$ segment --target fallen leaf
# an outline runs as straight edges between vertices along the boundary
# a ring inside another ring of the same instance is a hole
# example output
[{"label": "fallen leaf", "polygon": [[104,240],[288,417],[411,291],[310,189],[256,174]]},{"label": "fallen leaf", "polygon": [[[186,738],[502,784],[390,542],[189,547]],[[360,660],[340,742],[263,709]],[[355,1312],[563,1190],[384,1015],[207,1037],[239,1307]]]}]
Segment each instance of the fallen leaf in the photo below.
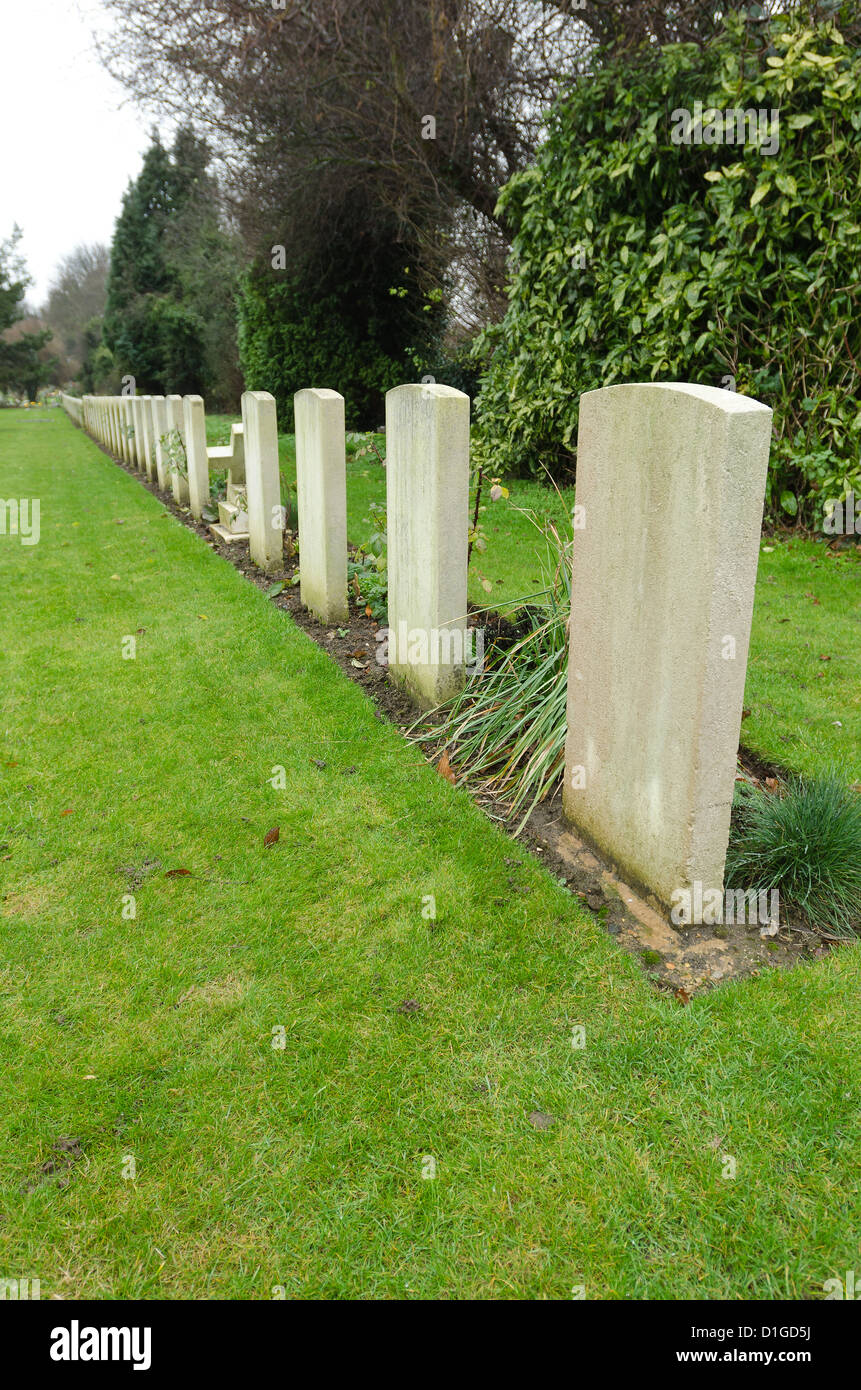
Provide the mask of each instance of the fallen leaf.
[{"label": "fallen leaf", "polygon": [[311,758],[310,761],[321,770],[325,769],[327,765],[325,761],[320,759],[315,758]]},{"label": "fallen leaf", "polygon": [[453,785],[456,783],[456,775],[451,767],[447,752],[443,751],[437,765],[437,772]]},{"label": "fallen leaf", "polygon": [[776,792],[779,786],[779,782],[777,778],[773,777],[765,777],[765,785],[768,790],[772,792]]},{"label": "fallen leaf", "polygon": [[370,663],[357,660],[354,657],[351,661],[351,666],[358,669],[363,670],[368,669]]},{"label": "fallen leaf", "polygon": [[751,708],[748,707],[743,709],[742,714],[742,720],[746,719],[751,716]]},{"label": "fallen leaf", "polygon": [[373,618],[373,613],[370,605],[365,605],[365,615],[369,618]]},{"label": "fallen leaf", "polygon": [[68,808],[64,809],[61,813],[62,817],[73,813],[74,809],[72,806]]},{"label": "fallen leaf", "polygon": [[270,846],[278,841],[280,836],[280,828],[276,826],[268,831],[264,837],[264,846]]},{"label": "fallen leaf", "polygon": [[351,657],[361,660],[367,656],[367,649],[360,648],[350,653]]},{"label": "fallen leaf", "polygon": [[169,877],[192,876],[191,872],[185,868],[176,868],[178,869],[173,869],[166,872],[165,876]]},{"label": "fallen leaf", "polygon": [[689,992],[680,986],[674,992],[674,997],[683,1005],[688,1005],[690,1002],[691,996]]},{"label": "fallen leaf", "polygon": [[199,619],[204,620],[204,621],[208,620],[207,615],[199,614],[198,615]]},{"label": "fallen leaf", "polygon": [[821,654],[819,658],[821,662],[826,662],[832,659],[830,655]]},{"label": "fallen leaf", "polygon": [[396,1012],[402,1014],[413,1014],[421,1011],[421,1005],[417,1001],[408,999],[401,1002],[396,1008]]}]

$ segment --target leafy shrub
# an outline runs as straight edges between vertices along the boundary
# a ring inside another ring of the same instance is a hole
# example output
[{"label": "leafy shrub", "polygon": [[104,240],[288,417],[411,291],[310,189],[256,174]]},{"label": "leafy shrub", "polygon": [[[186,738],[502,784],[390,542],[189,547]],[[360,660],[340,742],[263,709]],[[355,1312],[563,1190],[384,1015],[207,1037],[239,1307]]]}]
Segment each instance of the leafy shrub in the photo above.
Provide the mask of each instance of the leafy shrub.
[{"label": "leafy shrub", "polygon": [[276,397],[282,428],[293,429],[292,404],[294,392],[309,387],[329,387],[344,395],[347,427],[373,429],[383,420],[385,391],[407,379],[406,333],[397,299],[380,292],[375,309],[367,308],[367,296],[352,292],[349,285],[322,291],[319,286],[310,288],[286,272],[275,272],[260,264],[246,273],[241,282],[239,302],[239,352],[247,389],[269,391]]},{"label": "leafy shrub", "polygon": [[861,928],[861,797],[834,774],[817,779],[794,778],[779,794],[747,793],[736,806],[726,865],[727,887],[763,890],[778,889],[783,903],[800,908],[814,926],[844,935]]},{"label": "leafy shrub", "polygon": [[[861,369],[861,290],[857,270],[861,239],[861,52],[848,46],[833,23],[813,22],[798,13],[751,27],[738,13],[728,15],[724,34],[707,48],[679,43],[606,63],[563,95],[550,114],[548,138],[534,166],[515,176],[502,191],[498,210],[514,231],[508,314],[480,338],[477,351],[492,354],[477,404],[481,456],[493,470],[561,477],[574,470],[578,394],[616,382],[658,379],[727,385],[765,401],[775,412],[767,504],[772,513],[821,519],[820,500],[860,489],[858,392]],[[707,109],[779,110],[779,149],[769,156],[756,144],[674,144],[672,112],[699,102]]]}]

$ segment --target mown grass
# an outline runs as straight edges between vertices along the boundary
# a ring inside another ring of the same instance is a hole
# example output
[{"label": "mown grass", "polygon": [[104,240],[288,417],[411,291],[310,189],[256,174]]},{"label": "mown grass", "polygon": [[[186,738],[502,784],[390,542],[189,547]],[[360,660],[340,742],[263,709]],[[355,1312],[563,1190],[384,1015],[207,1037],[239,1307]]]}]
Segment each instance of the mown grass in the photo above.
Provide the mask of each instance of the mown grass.
[{"label": "mown grass", "polygon": [[[0,495],[42,497],[42,541],[32,548],[0,536],[0,845],[0,1019],[4,1060],[0,1114],[0,1276],[41,1277],[43,1297],[270,1298],[278,1286],[290,1297],[566,1298],[582,1283],[589,1298],[815,1298],[857,1260],[861,946],[785,975],[770,971],[682,1006],[663,996],[558,884],[420,759],[314,644],[60,415],[34,427],[34,412],[0,411]],[[136,659],[121,658],[124,636],[137,636]],[[287,790],[269,784],[275,765],[287,769]],[[576,1024],[586,1025],[586,1048],[571,1047]],[[556,1121],[543,1131],[528,1119],[537,1110]],[[279,843],[264,849],[263,833],[278,824]],[[121,916],[126,895],[136,897],[136,918]]]},{"label": "mown grass", "polygon": [[[861,780],[861,552],[830,552],[823,542],[800,539],[765,539],[761,546],[745,701],[750,713],[743,723],[742,741],[762,758],[811,776],[836,768],[849,783]],[[486,503],[481,517],[489,542],[486,552],[474,556],[470,571],[469,597],[475,604],[505,607],[540,590],[547,566],[546,544],[526,513],[564,525],[574,501],[573,489],[560,492],[534,482],[512,482],[510,502]],[[369,512],[369,503],[386,504],[385,469],[366,455],[358,459],[350,448],[347,463],[348,536],[356,544],[365,543],[377,528]],[[295,448],[292,434],[280,436],[282,480],[295,497]],[[227,442],[231,416],[209,418],[210,442]],[[479,573],[492,585],[491,595],[482,588]],[[385,436],[375,436],[384,455]]]}]

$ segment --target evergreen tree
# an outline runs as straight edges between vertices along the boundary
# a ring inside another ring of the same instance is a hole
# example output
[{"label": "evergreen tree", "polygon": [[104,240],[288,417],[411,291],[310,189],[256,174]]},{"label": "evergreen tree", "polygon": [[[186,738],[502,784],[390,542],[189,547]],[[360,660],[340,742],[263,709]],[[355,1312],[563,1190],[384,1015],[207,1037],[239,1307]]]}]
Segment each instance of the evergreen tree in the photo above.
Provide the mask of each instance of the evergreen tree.
[{"label": "evergreen tree", "polygon": [[155,134],[138,177],[128,187],[114,233],[104,326],[104,343],[112,354],[118,376],[133,375],[138,392],[184,393],[204,390],[203,325],[191,309],[183,303],[181,282],[168,254],[167,230],[181,218],[199,178],[206,174],[206,149],[189,131],[181,131],[176,138],[172,157]]}]

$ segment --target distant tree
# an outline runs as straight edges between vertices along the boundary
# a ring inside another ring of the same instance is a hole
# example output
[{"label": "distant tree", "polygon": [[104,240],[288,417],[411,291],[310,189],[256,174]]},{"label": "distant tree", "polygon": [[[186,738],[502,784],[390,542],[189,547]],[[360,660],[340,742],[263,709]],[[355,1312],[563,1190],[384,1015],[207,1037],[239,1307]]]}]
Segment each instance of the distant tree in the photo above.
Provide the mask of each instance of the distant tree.
[{"label": "distant tree", "polygon": [[210,155],[206,145],[185,128],[179,130],[170,152],[155,134],[139,175],[126,192],[112,243],[103,339],[119,375],[133,375],[139,390],[163,392],[206,392],[229,377],[230,346],[235,361],[235,312],[232,306],[232,290],[239,264],[231,242],[219,224],[217,183],[206,173]]},{"label": "distant tree", "polygon": [[21,234],[17,225],[9,238],[0,244],[0,391],[12,390],[26,394],[29,400],[35,398],[41,386],[56,379],[58,363],[45,350],[53,334],[27,308],[25,301],[26,291],[31,282],[18,249]]},{"label": "distant tree", "polygon": [[[62,350],[62,364],[66,377],[81,382],[82,376],[87,375],[87,359],[101,340],[101,324],[105,309],[109,256],[107,247],[100,245],[82,245],[77,247],[60,262],[49,290],[48,298],[41,315],[45,323],[52,328]],[[92,391],[92,384],[83,389]]]}]

